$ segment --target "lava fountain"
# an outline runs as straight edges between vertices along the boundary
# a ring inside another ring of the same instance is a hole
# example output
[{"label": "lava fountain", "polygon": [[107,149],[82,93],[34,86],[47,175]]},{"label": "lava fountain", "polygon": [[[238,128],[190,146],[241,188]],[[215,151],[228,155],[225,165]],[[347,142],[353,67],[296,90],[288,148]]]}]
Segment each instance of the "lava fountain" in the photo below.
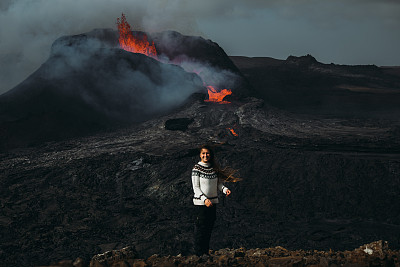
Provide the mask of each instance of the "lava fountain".
[{"label": "lava fountain", "polygon": [[122,14],[121,18],[117,18],[117,22],[119,34],[119,44],[121,48],[127,51],[135,53],[139,53],[144,54],[150,57],[157,59],[157,52],[153,41],[151,45],[145,33],[141,36],[134,36],[130,26],[126,19],[125,15]]}]

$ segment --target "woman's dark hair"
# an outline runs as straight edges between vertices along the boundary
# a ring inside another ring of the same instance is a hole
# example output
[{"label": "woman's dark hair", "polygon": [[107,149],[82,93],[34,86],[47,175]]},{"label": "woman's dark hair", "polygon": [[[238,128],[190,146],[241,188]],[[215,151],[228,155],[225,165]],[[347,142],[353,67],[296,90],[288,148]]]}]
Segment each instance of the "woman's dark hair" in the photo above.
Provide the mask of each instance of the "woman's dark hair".
[{"label": "woman's dark hair", "polygon": [[217,162],[215,158],[215,154],[214,150],[212,146],[207,144],[205,144],[200,147],[199,152],[200,154],[202,150],[203,149],[207,149],[210,153],[210,159],[209,161],[214,170],[216,171],[219,178],[222,179],[227,182],[236,182],[241,180],[242,179],[234,176],[234,174],[238,171],[234,169],[229,167],[221,168]]}]

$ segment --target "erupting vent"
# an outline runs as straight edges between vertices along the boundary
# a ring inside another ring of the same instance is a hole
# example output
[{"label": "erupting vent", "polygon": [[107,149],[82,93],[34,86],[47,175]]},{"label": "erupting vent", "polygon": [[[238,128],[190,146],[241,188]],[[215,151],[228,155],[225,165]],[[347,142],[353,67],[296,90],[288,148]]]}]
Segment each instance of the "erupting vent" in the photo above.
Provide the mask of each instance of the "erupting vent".
[{"label": "erupting vent", "polygon": [[[122,13],[121,18],[117,18],[117,22],[119,34],[119,44],[121,48],[127,51],[135,53],[141,53],[158,60],[157,53],[154,42],[150,43],[146,34],[144,33],[140,36],[134,36],[130,26],[126,19],[125,15]],[[227,101],[223,101],[224,97],[233,93],[230,89],[226,89],[218,90],[215,86],[207,85],[207,81],[202,80],[208,90],[209,99],[205,102],[213,102],[221,104],[227,104],[231,102]]]},{"label": "erupting vent", "polygon": [[122,14],[121,19],[117,18],[117,22],[119,34],[119,43],[121,48],[127,51],[135,53],[139,53],[144,54],[150,57],[157,59],[157,54],[156,49],[153,41],[150,45],[146,33],[139,37],[135,37],[132,32],[131,28],[124,14]]}]

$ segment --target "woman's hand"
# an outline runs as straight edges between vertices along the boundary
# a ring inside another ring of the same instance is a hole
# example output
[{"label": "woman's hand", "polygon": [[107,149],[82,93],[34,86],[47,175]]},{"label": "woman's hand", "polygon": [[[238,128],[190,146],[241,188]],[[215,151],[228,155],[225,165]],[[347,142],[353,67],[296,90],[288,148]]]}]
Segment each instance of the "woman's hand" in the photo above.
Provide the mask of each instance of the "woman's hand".
[{"label": "woman's hand", "polygon": [[226,190],[226,196],[228,196],[232,193],[231,192],[228,188],[228,190]]},{"label": "woman's hand", "polygon": [[211,200],[207,199],[204,201],[204,202],[207,207],[211,207],[212,205],[212,204]]}]

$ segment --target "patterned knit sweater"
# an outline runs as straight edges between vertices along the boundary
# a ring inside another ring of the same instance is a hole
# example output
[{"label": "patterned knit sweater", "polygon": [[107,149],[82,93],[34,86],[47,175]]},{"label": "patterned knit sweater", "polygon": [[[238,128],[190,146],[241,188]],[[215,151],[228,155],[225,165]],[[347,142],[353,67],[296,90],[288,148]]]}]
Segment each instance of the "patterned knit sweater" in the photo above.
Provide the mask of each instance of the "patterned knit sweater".
[{"label": "patterned knit sweater", "polygon": [[212,203],[218,203],[218,194],[217,190],[221,191],[225,194],[228,188],[223,185],[219,180],[215,171],[210,165],[209,163],[198,162],[192,169],[192,182],[194,193],[193,201],[194,205],[205,205],[204,201],[207,199],[211,200]]}]

